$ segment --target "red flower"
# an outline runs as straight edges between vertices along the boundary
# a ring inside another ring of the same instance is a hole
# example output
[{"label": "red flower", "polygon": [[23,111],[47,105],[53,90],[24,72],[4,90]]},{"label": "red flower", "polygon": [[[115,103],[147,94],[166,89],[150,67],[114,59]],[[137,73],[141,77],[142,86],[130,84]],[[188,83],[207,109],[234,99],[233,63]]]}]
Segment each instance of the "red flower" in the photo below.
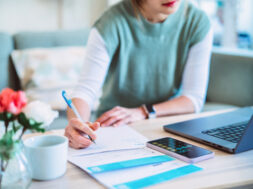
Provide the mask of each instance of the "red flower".
[{"label": "red flower", "polygon": [[16,115],[20,113],[21,112],[23,107],[25,107],[27,103],[27,99],[25,94],[23,91],[19,91],[15,92],[15,91],[9,88],[5,88],[7,89],[3,89],[0,94],[0,113],[3,112],[9,112]]}]

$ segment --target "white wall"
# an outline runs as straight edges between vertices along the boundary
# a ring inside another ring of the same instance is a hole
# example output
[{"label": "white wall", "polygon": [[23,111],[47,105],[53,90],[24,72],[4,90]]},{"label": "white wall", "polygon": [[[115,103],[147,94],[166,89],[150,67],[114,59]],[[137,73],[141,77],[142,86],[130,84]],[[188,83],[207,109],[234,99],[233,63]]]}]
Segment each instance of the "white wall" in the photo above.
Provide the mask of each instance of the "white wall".
[{"label": "white wall", "polygon": [[57,11],[57,1],[43,0],[0,0],[0,31],[14,32],[22,30],[33,30],[31,29],[42,30],[44,29],[49,30],[53,30],[57,28],[56,9]]},{"label": "white wall", "polygon": [[0,31],[3,31],[12,33],[16,33],[20,31],[40,31],[62,29],[74,29],[86,27],[90,27],[94,22],[103,12],[107,8],[108,4],[108,0],[0,0]]},{"label": "white wall", "polygon": [[122,0],[108,0],[108,4],[111,5],[112,5],[119,2],[120,1]]}]

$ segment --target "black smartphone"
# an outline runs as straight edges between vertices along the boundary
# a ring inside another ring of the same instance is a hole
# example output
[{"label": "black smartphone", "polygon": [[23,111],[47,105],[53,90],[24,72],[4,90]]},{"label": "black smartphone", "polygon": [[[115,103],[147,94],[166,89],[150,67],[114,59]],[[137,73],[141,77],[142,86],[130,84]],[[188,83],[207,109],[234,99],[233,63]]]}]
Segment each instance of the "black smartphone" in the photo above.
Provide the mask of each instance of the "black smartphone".
[{"label": "black smartphone", "polygon": [[182,141],[180,141],[176,139],[168,137],[167,137],[159,139],[150,141],[147,142],[147,147],[148,147],[155,150],[186,162],[189,163],[194,163],[208,159],[214,157],[214,152],[208,150]]}]

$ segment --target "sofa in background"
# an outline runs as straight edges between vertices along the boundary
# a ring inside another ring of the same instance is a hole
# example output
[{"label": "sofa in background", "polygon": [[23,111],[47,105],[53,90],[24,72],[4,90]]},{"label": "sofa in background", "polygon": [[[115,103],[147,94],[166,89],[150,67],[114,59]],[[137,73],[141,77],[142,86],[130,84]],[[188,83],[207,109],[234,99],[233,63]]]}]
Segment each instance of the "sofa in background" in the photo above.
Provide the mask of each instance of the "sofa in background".
[{"label": "sofa in background", "polygon": [[207,103],[203,110],[212,110],[219,109],[231,106],[237,106],[241,107],[246,106],[253,106],[253,50],[251,51],[235,49],[236,50],[231,50],[220,48],[213,48],[211,59],[209,84],[207,94]]},{"label": "sofa in background", "polygon": [[[212,53],[209,84],[207,95],[207,102],[203,110],[206,111],[221,109],[239,106],[253,106],[253,52],[239,51],[231,51],[218,48],[214,48]],[[24,32],[16,34],[12,36],[7,33],[0,33],[0,73],[1,77],[0,84],[0,90],[6,87],[10,87],[14,89],[20,89],[20,83],[10,58],[10,53],[15,49],[23,49],[39,47],[46,48],[61,46],[85,46],[87,42],[89,31],[89,29],[81,29],[83,30],[69,31],[41,32]],[[65,127],[67,122],[63,112],[59,118],[51,129],[61,128]]]},{"label": "sofa in background", "polygon": [[[23,50],[21,49],[26,49],[39,47],[44,48],[56,47],[65,46],[85,46],[88,39],[89,29],[79,29],[81,30],[69,31],[45,32],[24,32],[18,33],[13,36],[7,33],[0,32],[0,74],[1,78],[0,83],[0,90],[6,87],[9,87],[17,90],[21,88],[20,82],[11,59],[10,56],[11,52],[16,49]],[[55,120],[53,126],[48,129],[53,129],[64,128],[67,124],[66,113],[60,110],[59,114],[59,118]]]}]

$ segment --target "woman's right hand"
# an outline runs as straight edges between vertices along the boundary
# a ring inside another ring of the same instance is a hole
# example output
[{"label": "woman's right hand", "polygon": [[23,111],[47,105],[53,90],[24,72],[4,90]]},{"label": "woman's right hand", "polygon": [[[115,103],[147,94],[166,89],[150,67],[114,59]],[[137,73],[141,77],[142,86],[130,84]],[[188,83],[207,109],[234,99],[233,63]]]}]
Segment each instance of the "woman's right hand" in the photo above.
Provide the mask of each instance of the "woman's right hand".
[{"label": "woman's right hand", "polygon": [[69,146],[77,149],[89,147],[88,146],[93,143],[92,142],[89,138],[85,136],[85,134],[89,135],[94,141],[96,138],[96,136],[94,132],[96,130],[100,127],[100,124],[97,122],[93,122],[95,123],[88,122],[84,123],[80,121],[80,120],[76,118],[71,118],[73,119],[70,119],[69,123],[65,129],[65,134],[64,134],[69,140]]}]

